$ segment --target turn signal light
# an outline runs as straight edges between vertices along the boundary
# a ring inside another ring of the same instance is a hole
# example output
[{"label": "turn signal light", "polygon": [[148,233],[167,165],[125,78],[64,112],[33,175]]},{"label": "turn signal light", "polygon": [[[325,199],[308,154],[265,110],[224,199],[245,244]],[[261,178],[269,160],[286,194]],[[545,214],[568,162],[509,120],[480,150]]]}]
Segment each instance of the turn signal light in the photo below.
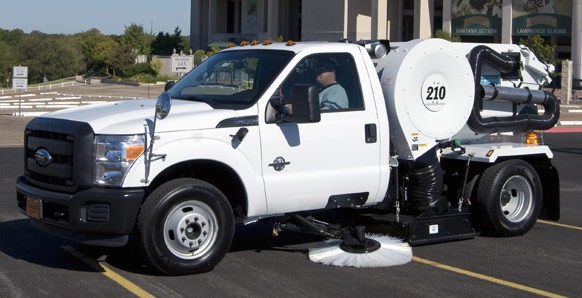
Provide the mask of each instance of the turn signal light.
[{"label": "turn signal light", "polygon": [[144,152],[145,148],[143,145],[141,146],[130,146],[125,148],[126,156],[126,160],[134,161],[135,160]]}]

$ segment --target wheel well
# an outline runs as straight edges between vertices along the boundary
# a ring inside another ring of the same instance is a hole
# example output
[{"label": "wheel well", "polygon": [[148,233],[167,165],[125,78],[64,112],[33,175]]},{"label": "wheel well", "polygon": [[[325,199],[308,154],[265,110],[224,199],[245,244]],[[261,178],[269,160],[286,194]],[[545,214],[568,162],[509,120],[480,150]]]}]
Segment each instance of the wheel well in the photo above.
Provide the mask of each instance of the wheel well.
[{"label": "wheel well", "polygon": [[[544,155],[533,155],[529,156],[521,156],[518,158],[527,162],[534,168],[542,182],[542,187],[543,191],[542,198],[542,206],[539,218],[541,219],[558,220],[560,216],[560,202],[559,177],[557,169],[552,165],[551,160]],[[442,164],[445,171],[445,181],[447,193],[446,194],[449,199],[457,199],[459,194],[462,183],[466,161],[458,160],[443,160]],[[471,162],[467,183],[465,197],[471,197],[474,193],[478,184],[481,174],[484,170],[493,165],[511,159],[519,159],[516,157],[501,157],[494,163]]]},{"label": "wheel well", "polygon": [[165,182],[178,178],[193,178],[208,182],[216,187],[226,196],[230,203],[236,220],[240,219],[247,214],[247,198],[245,188],[240,178],[232,168],[222,163],[211,160],[193,160],[176,164],[160,173],[149,186],[147,195]]}]

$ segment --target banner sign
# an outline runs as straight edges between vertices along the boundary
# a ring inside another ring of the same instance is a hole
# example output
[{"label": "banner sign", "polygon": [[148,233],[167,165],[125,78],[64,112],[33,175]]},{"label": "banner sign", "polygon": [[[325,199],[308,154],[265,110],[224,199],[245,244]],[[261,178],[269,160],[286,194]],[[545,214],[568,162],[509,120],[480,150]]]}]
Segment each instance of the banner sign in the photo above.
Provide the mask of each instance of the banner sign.
[{"label": "banner sign", "polygon": [[572,0],[513,0],[512,4],[513,18],[512,29],[512,34],[516,36],[532,35],[553,36],[571,36],[571,30]]},{"label": "banner sign", "polygon": [[478,35],[483,36],[493,36],[500,35],[502,18],[502,5],[501,0],[487,0],[483,1],[463,0],[452,0],[452,18],[451,22],[453,35],[467,35],[474,36]]}]

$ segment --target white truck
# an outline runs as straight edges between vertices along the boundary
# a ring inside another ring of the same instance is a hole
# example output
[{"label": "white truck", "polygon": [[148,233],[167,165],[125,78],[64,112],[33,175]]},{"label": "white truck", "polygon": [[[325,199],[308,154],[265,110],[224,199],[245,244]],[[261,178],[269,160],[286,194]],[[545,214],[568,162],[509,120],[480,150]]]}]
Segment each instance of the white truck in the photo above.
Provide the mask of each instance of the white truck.
[{"label": "white truck", "polygon": [[[517,45],[452,43],[438,38],[397,43],[385,41],[322,43],[269,43],[232,47],[213,55],[164,92],[157,100],[132,100],[63,110],[32,119],[25,129],[25,170],[17,182],[17,204],[37,228],[90,245],[119,246],[126,245],[129,235],[137,235],[147,261],[165,274],[186,274],[211,270],[230,248],[236,224],[250,224],[259,220],[273,223],[274,235],[283,230],[303,231],[341,239],[355,246],[366,243],[361,230],[322,221],[319,215],[333,219],[334,212],[352,210],[375,214],[380,222],[395,229],[412,245],[470,238],[480,232],[501,236],[523,235],[541,217],[556,221],[559,217],[559,183],[557,170],[551,165],[552,153],[539,134],[555,125],[559,116],[559,101],[541,86],[550,82],[551,67],[541,63],[529,49]],[[316,78],[321,74],[321,59],[334,64],[325,68],[345,90],[349,106],[322,110]]]}]

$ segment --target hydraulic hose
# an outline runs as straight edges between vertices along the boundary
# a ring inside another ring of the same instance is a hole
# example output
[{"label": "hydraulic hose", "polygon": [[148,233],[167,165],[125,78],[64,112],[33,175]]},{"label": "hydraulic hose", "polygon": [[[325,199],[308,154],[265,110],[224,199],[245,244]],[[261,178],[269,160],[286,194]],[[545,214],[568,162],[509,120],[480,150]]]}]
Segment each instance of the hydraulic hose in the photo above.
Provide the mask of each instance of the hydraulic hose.
[{"label": "hydraulic hose", "polygon": [[410,184],[408,188],[408,198],[411,210],[415,212],[421,212],[430,209],[440,214],[446,210],[447,200],[442,196],[443,184],[443,173],[436,155],[436,148],[427,152],[420,158],[415,161],[413,166],[409,173],[410,180]]},{"label": "hydraulic hose", "polygon": [[[468,120],[468,126],[477,133],[520,132],[531,130],[544,130],[553,127],[558,121],[560,111],[557,98],[552,94],[546,91],[538,90],[532,90],[521,88],[486,86],[480,85],[483,64],[486,61],[502,73],[510,73],[517,72],[521,66],[519,62],[508,56],[498,53],[486,46],[477,46],[469,53],[469,62],[472,68],[474,76],[475,88],[474,102],[471,113]],[[495,117],[483,118],[481,114],[483,107],[483,100],[497,100],[495,99],[521,103],[530,103],[542,105],[545,111],[543,115],[531,114],[521,114],[503,117]]]}]

